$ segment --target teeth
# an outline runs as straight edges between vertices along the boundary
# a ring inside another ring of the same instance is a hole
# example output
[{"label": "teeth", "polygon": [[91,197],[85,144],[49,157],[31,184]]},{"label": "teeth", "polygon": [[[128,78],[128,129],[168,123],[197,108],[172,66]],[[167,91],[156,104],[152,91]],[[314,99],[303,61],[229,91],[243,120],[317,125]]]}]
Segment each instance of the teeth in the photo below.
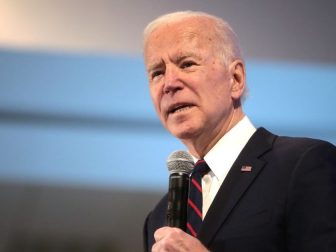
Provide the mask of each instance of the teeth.
[{"label": "teeth", "polygon": [[192,107],[188,105],[189,106],[182,106],[177,108],[173,110],[173,113],[175,113],[183,111],[188,109]]}]

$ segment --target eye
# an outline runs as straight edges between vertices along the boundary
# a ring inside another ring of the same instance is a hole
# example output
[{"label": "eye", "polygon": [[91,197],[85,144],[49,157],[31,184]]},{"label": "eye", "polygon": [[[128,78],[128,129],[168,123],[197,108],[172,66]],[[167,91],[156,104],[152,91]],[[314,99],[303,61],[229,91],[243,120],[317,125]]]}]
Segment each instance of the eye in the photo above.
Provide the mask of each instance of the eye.
[{"label": "eye", "polygon": [[157,71],[153,71],[151,75],[151,79],[154,79],[159,76],[163,74],[164,72],[161,70],[155,70]]},{"label": "eye", "polygon": [[181,63],[180,67],[183,69],[188,68],[197,64],[193,61],[185,61]]}]

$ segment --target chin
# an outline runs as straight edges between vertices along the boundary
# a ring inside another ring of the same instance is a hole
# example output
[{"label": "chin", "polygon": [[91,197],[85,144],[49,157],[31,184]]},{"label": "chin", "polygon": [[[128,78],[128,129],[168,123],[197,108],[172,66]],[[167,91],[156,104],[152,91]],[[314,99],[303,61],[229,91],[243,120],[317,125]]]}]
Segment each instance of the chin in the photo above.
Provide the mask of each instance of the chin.
[{"label": "chin", "polygon": [[182,140],[195,138],[203,129],[204,125],[203,121],[198,118],[197,118],[190,116],[179,116],[181,117],[176,117],[170,120],[169,119],[165,121],[165,126],[168,131],[177,138]]},{"label": "chin", "polygon": [[198,131],[193,127],[189,127],[177,126],[172,129],[168,129],[170,133],[176,137],[177,138],[182,140],[187,139],[194,138],[197,134]]}]

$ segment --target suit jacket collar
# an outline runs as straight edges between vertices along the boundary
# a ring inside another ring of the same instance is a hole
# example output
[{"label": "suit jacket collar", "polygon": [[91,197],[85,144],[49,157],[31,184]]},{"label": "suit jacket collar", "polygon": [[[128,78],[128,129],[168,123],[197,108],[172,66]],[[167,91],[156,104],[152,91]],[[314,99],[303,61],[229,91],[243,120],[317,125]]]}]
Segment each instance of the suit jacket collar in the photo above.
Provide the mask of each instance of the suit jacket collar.
[{"label": "suit jacket collar", "polygon": [[[234,163],[219,190],[204,220],[200,231],[198,237],[206,246],[210,244],[219,228],[223,225],[225,221],[234,207],[239,201],[247,189],[253,182],[265,165],[265,161],[261,160],[260,157],[271,149],[276,136],[272,134],[263,128],[259,128],[253,135],[244,148]],[[252,166],[252,172],[242,172],[241,170],[242,166]]]}]

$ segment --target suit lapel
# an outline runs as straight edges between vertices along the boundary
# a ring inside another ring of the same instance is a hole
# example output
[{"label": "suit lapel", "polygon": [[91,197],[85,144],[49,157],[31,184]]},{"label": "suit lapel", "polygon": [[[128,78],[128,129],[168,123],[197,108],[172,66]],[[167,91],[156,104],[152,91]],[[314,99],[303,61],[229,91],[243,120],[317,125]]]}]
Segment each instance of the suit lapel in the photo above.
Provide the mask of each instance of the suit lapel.
[{"label": "suit lapel", "polygon": [[[205,218],[198,236],[201,241],[206,245],[210,244],[218,230],[223,224],[236,204],[237,204],[251,184],[261,171],[265,164],[265,162],[259,157],[271,149],[274,139],[277,137],[261,127],[255,133],[248,142],[231,168],[228,174],[220,188]],[[253,167],[250,172],[248,167],[246,171],[241,171],[242,166],[248,166]]]}]

